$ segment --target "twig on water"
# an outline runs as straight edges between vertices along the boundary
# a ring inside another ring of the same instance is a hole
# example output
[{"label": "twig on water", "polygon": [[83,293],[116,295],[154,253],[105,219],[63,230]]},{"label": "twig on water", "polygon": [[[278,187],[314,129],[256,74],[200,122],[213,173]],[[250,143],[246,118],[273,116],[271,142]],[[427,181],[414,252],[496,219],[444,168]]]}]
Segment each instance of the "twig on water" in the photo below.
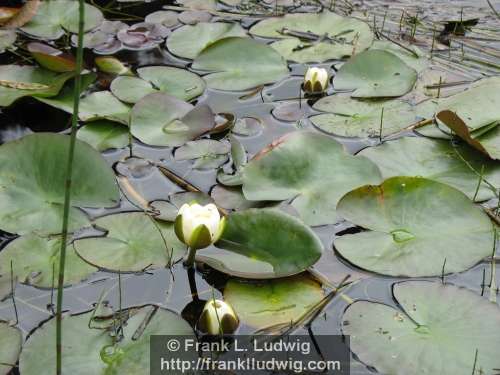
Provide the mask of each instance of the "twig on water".
[{"label": "twig on water", "polygon": [[15,299],[15,293],[14,280],[13,265],[13,261],[11,258],[10,265],[10,278],[11,296],[13,305],[16,319],[16,321],[15,325],[17,325],[19,322],[17,307]]},{"label": "twig on water", "polygon": [[85,4],[84,0],[79,0],[78,44],[77,50],[75,83],[73,97],[73,106],[72,121],[68,155],[66,175],[63,215],[61,236],[60,259],[58,281],[57,303],[56,316],[56,375],[62,375],[62,316],[64,277],[66,257],[66,252],[68,232],[69,214],[71,198],[71,192],[74,152],[75,148],[81,87],[81,76],[83,61],[83,43],[85,10]]},{"label": "twig on water", "polygon": [[491,0],[486,0],[489,6],[490,7],[497,18],[500,18],[500,14],[494,7],[490,1]]},{"label": "twig on water", "polygon": [[481,167],[481,171],[479,176],[478,183],[476,187],[475,192],[473,197],[473,201],[475,202],[477,198],[477,196],[479,192],[483,179],[484,171],[484,163]]},{"label": "twig on water", "polygon": [[384,107],[382,107],[381,112],[380,122],[379,135],[379,142],[382,143],[383,141],[383,125],[384,111]]}]

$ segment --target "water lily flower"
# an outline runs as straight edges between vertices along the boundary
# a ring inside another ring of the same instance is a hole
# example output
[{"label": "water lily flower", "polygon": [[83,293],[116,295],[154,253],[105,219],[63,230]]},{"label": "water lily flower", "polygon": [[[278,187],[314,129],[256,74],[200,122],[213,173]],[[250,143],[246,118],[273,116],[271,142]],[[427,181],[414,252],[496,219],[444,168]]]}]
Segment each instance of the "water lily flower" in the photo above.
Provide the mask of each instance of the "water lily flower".
[{"label": "water lily flower", "polygon": [[176,218],[174,228],[178,239],[189,247],[189,252],[185,264],[188,266],[192,266],[194,262],[194,255],[196,250],[206,247],[217,241],[220,237],[224,228],[225,222],[225,218],[221,218],[217,207],[213,204],[202,206],[196,203],[191,204],[185,204],[180,208]]},{"label": "water lily flower", "polygon": [[201,331],[210,335],[227,334],[233,333],[239,325],[239,320],[233,308],[227,303],[221,300],[212,299],[207,301],[201,314],[196,327]]},{"label": "water lily flower", "polygon": [[328,87],[329,83],[329,75],[326,69],[322,68],[312,67],[307,70],[304,77],[303,90],[307,93],[321,93],[325,91]]}]

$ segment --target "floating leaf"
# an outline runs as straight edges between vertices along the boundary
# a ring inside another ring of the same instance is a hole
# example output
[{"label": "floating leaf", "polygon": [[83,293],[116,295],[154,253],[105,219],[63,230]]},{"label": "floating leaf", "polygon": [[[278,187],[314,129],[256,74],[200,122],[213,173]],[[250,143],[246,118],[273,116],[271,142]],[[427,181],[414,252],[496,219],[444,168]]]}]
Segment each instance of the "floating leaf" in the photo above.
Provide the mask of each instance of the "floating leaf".
[{"label": "floating leaf", "polygon": [[[33,231],[39,231],[45,233],[60,233],[62,219],[66,174],[66,166],[69,141],[69,136],[55,134],[37,133],[0,146],[0,228],[8,232],[21,234]],[[90,207],[107,207],[115,205],[119,198],[119,194],[113,172],[99,153],[83,142],[76,141],[73,169],[71,202],[73,206]],[[70,210],[70,231],[89,223],[86,215],[77,208],[73,207]]]},{"label": "floating leaf", "polygon": [[152,209],[157,212],[156,219],[167,221],[174,222],[179,210],[183,204],[195,202],[201,205],[206,205],[210,203],[214,203],[213,201],[207,194],[199,192],[180,192],[182,193],[177,193],[170,196],[169,201],[159,200],[154,201],[150,203]]},{"label": "floating leaf", "polygon": [[21,350],[22,343],[23,339],[21,331],[17,328],[9,326],[8,323],[0,321],[0,375],[8,375],[11,371],[16,366]]},{"label": "floating leaf", "polygon": [[[59,254],[61,247],[61,239],[59,236],[46,238],[32,234],[28,234],[17,238],[7,245],[0,254],[0,274],[9,274],[11,261],[14,275],[22,282],[39,287],[50,288],[57,284],[57,279],[60,259]],[[65,271],[65,276],[64,281],[66,285],[76,284],[85,279],[98,269],[86,263],[79,257],[76,254],[72,248],[68,248],[66,256]]]},{"label": "floating leaf", "polygon": [[293,132],[275,142],[247,164],[243,171],[243,193],[247,199],[261,201],[279,201],[293,199],[292,205],[298,212],[303,220],[310,225],[319,225],[335,223],[338,219],[335,209],[338,201],[344,194],[357,187],[369,183],[378,183],[380,179],[380,173],[375,164],[363,157],[353,156],[346,153],[342,145],[330,137],[312,132]]},{"label": "floating leaf", "polygon": [[17,38],[17,35],[15,30],[0,30],[0,54],[4,52],[14,44]]},{"label": "floating leaf", "polygon": [[350,345],[353,352],[361,361],[383,374],[406,375],[435,374],[445,375],[470,374],[473,368],[486,374],[493,374],[500,365],[497,349],[500,344],[500,336],[496,334],[500,328],[500,313],[498,306],[475,294],[468,290],[451,285],[424,281],[410,281],[395,284],[393,288],[393,296],[400,309],[383,304],[365,301],[358,301],[350,305],[344,313],[342,329],[344,334],[350,336]]},{"label": "floating leaf", "polygon": [[116,123],[104,120],[88,124],[79,129],[77,135],[78,139],[87,143],[100,152],[110,149],[119,149],[129,145],[129,132],[128,128]]},{"label": "floating leaf", "polygon": [[73,76],[73,73],[65,73],[59,74],[45,69],[32,66],[2,65],[0,68],[0,106],[8,106],[18,99],[26,96],[43,97],[52,97],[58,94],[65,82]]},{"label": "floating leaf", "polygon": [[233,133],[242,136],[254,136],[258,134],[262,131],[262,121],[256,118],[248,117],[244,118],[240,118],[236,120],[234,127],[232,130]]},{"label": "floating leaf", "polygon": [[145,22],[141,23],[135,24],[127,28],[121,29],[117,34],[117,39],[123,43],[128,49],[139,50],[149,49],[155,47],[162,42],[169,32],[169,30],[160,24],[153,24]]},{"label": "floating leaf", "polygon": [[401,96],[412,90],[417,78],[417,72],[404,63],[400,58],[389,52],[381,50],[370,50],[358,54],[342,65],[334,78],[333,83],[336,90],[353,90],[352,97],[359,98],[386,97],[394,97]]},{"label": "floating leaf", "polygon": [[71,55],[63,52],[48,45],[36,42],[32,42],[27,44],[26,48],[40,65],[44,68],[48,69],[55,72],[71,72],[75,70],[76,64],[74,57]]},{"label": "floating leaf", "polygon": [[[92,318],[92,312],[83,314],[64,317],[62,325],[62,363],[65,373],[71,373],[77,375],[90,374],[118,374],[131,375],[149,371],[150,365],[150,341],[151,335],[167,335],[192,336],[196,340],[190,326],[178,315],[168,310],[149,305],[143,307],[130,309],[120,315],[123,320],[123,339],[115,343],[109,331],[105,329],[89,328],[89,323]],[[55,341],[56,333],[56,319],[51,319],[38,329],[31,335],[23,348],[20,360],[20,371],[27,375],[53,375],[56,370],[56,351],[46,343]],[[189,358],[195,361],[196,353],[189,353]],[[112,316],[108,319],[119,319]]]},{"label": "floating leaf", "polygon": [[224,289],[224,298],[233,308],[242,322],[255,328],[262,328],[279,324],[291,324],[299,318],[310,309],[324,297],[323,291],[320,285],[316,282],[305,276],[296,276],[290,278],[260,282],[247,282],[234,280],[230,280],[226,285]]},{"label": "floating leaf", "polygon": [[162,222],[156,222],[145,214],[141,212],[129,212],[105,216],[95,220],[96,227],[105,231],[107,236],[80,239],[74,242],[75,249],[79,256],[89,263],[105,269],[128,272],[139,272],[146,269],[170,266],[184,255],[185,247],[176,237],[173,228],[173,224]]},{"label": "floating leaf", "polygon": [[132,134],[144,143],[156,146],[180,146],[187,142],[196,138],[212,129],[214,125],[214,116],[209,107],[205,105],[194,107],[190,104],[169,95],[162,93],[155,93],[146,96],[133,106],[131,117],[131,130]]},{"label": "floating leaf", "polygon": [[252,279],[269,279],[289,276],[300,273],[316,262],[322,254],[322,244],[313,231],[297,219],[280,211],[268,209],[250,209],[231,214],[228,218],[227,224],[221,238],[216,244],[219,249],[211,248],[198,251],[196,255],[197,260],[205,263],[221,272],[240,277]]},{"label": "floating leaf", "polygon": [[[355,18],[343,17],[331,12],[326,11],[321,13],[303,13],[287,14],[283,17],[275,17],[266,19],[256,24],[250,29],[250,33],[257,36],[271,38],[286,38],[270,45],[288,60],[301,63],[314,62],[322,62],[349,56],[367,49],[373,43],[373,34],[368,24]],[[321,39],[326,35],[325,41]]]},{"label": "floating leaf", "polygon": [[[23,31],[38,38],[53,40],[58,39],[64,34],[64,30],[73,33],[78,33],[78,23],[79,17],[78,6],[78,2],[70,0],[53,0],[49,1],[42,1],[36,14],[27,24],[20,28]],[[88,31],[98,26],[103,20],[103,16],[100,10],[89,4],[85,4],[85,8],[84,31]]]},{"label": "floating leaf", "polygon": [[94,61],[99,70],[105,73],[120,75],[126,75],[130,74],[130,69],[126,66],[118,59],[112,56],[104,56],[100,57],[96,57]]},{"label": "floating leaf", "polygon": [[164,11],[160,10],[147,15],[145,18],[145,22],[150,23],[160,24],[165,27],[170,28],[178,25],[179,23],[178,17],[179,13],[172,11]]},{"label": "floating leaf", "polygon": [[447,273],[464,271],[488,256],[493,248],[493,228],[488,216],[462,193],[447,185],[434,181],[418,177],[392,177],[379,186],[369,185],[358,188],[345,195],[339,202],[337,209],[340,214],[348,220],[370,231],[340,236],[334,242],[335,247],[340,254],[352,263],[362,268],[385,275],[418,277],[442,275],[443,269]]},{"label": "floating leaf", "polygon": [[263,206],[263,202],[249,201],[244,197],[240,187],[216,185],[211,192],[211,196],[216,203],[218,207],[231,210],[240,210],[259,207]]},{"label": "floating leaf", "polygon": [[398,100],[357,100],[346,96],[332,95],[321,99],[314,104],[314,109],[330,113],[313,116],[310,119],[315,126],[328,133],[340,136],[349,137],[383,137],[397,132],[417,122],[417,117],[411,105],[405,102]]},{"label": "floating leaf", "polygon": [[229,143],[208,139],[203,139],[201,140],[188,142],[183,146],[179,148],[175,151],[174,159],[179,161],[186,160],[191,160],[195,159],[193,168],[198,169],[210,169],[217,168],[228,160],[228,155],[230,151],[231,147]]},{"label": "floating leaf", "polygon": [[[479,180],[478,172],[483,171],[483,178],[494,186],[500,186],[500,166],[469,147],[465,145],[452,145],[450,141],[432,140],[418,137],[405,137],[394,141],[386,142],[381,145],[364,149],[358,154],[365,156],[378,165],[384,178],[399,176],[418,176],[438,181],[452,186],[466,194],[470,199],[474,198]],[[476,201],[483,201],[495,197],[495,191],[489,186],[483,182],[477,192]],[[462,159],[466,159],[467,165]]]},{"label": "floating leaf", "polygon": [[216,10],[217,7],[216,0],[177,0],[178,3],[187,8],[189,8],[199,10],[207,10],[211,11]]},{"label": "floating leaf", "polygon": [[218,22],[213,23],[203,22],[193,26],[187,25],[176,29],[168,38],[166,44],[168,49],[175,55],[190,59],[195,59],[202,50],[219,40],[228,37],[246,37],[246,32],[239,24]]},{"label": "floating leaf", "polygon": [[[99,27],[88,33],[84,34],[83,44],[84,48],[92,48],[95,53],[104,54],[114,54],[123,48],[123,43],[116,38],[119,31],[128,29],[128,25],[120,21],[110,21],[104,20]],[[73,35],[71,39],[73,46],[78,46],[78,35]]]},{"label": "floating leaf", "polygon": [[209,87],[222,90],[240,91],[249,89],[261,85],[275,82],[287,76],[288,72],[287,66],[280,55],[267,45],[258,42],[250,38],[229,37],[218,41],[212,44],[203,50],[194,61],[192,67],[196,69],[215,72],[204,76]]},{"label": "floating leaf", "polygon": [[209,22],[212,18],[212,14],[207,11],[201,10],[188,10],[181,13],[180,13],[178,17],[181,22],[187,25],[195,25],[202,22]]},{"label": "floating leaf", "polygon": [[163,92],[173,96],[179,99],[188,101],[202,94],[205,88],[205,83],[199,76],[186,70],[177,68],[160,66],[150,66],[152,67],[139,68],[137,72],[140,78],[132,77],[117,77],[112,83],[110,88],[114,95],[124,102],[131,103],[136,103],[146,95],[157,92]]},{"label": "floating leaf", "polygon": [[371,49],[383,50],[391,53],[395,55],[405,62],[408,66],[412,68],[419,73],[425,69],[430,66],[430,61],[418,47],[410,45],[408,45],[408,49],[414,52],[414,54],[390,41],[375,40],[372,45]]}]

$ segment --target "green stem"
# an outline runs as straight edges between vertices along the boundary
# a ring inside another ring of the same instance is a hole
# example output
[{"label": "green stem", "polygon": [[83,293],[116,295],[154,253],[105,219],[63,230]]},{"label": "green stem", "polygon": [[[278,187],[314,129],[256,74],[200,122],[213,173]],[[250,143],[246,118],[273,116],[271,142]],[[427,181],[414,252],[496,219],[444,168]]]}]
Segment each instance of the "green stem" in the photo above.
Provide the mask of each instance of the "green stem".
[{"label": "green stem", "polygon": [[190,247],[188,247],[188,254],[186,260],[184,261],[184,265],[188,268],[192,268],[194,264],[195,259],[196,249],[194,249]]},{"label": "green stem", "polygon": [[84,23],[84,0],[79,0],[79,11],[78,44],[76,64],[75,81],[73,104],[72,125],[70,139],[66,177],[64,203],[60,257],[58,281],[56,321],[56,375],[61,375],[62,371],[62,315],[63,293],[66,251],[68,232],[69,213],[71,198],[72,172],[78,120],[78,115],[81,86],[81,74],[83,62],[83,45]]}]

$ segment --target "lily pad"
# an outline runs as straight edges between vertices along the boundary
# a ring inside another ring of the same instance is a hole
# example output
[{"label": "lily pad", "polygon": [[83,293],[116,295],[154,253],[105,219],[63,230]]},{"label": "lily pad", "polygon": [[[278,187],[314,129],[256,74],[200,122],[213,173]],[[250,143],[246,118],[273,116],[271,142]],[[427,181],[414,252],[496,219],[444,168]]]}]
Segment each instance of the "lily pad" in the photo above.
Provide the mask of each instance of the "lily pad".
[{"label": "lily pad", "polygon": [[[476,195],[476,201],[483,201],[495,197],[495,192],[484,181],[476,194],[479,177],[471,168],[478,172],[483,171],[483,178],[494,186],[500,186],[500,165],[476,152],[466,145],[452,145],[450,141],[434,140],[418,137],[405,137],[394,141],[386,142],[381,145],[364,149],[358,154],[365,156],[377,164],[384,178],[399,176],[418,176],[438,181],[450,185],[463,192],[471,199]],[[468,166],[462,159],[466,159]]]},{"label": "lily pad", "polygon": [[393,289],[393,295],[400,308],[395,308],[384,304],[365,301],[358,301],[349,306],[344,314],[342,327],[343,333],[350,336],[351,349],[362,362],[376,369],[378,373],[400,375],[440,374],[445,375],[470,374],[474,367],[474,373],[494,374],[494,369],[500,367],[500,360],[496,349],[500,344],[500,336],[496,334],[500,328],[500,312],[498,306],[468,290],[451,285],[424,281],[409,281],[396,284]]},{"label": "lily pad", "polygon": [[379,186],[369,185],[358,188],[345,195],[339,202],[337,209],[340,214],[348,220],[370,231],[353,234],[346,234],[335,239],[334,246],[341,255],[352,263],[362,268],[385,275],[418,277],[442,275],[443,267],[445,273],[461,272],[473,266],[491,253],[493,246],[493,226],[487,215],[460,191],[442,183],[418,177],[394,177],[386,180]]},{"label": "lily pad", "polygon": [[175,151],[174,159],[179,161],[186,160],[194,160],[195,158],[193,168],[198,169],[210,169],[217,168],[228,160],[228,155],[231,149],[230,143],[207,139],[203,139],[201,140],[188,142],[183,146],[179,148]]},{"label": "lily pad", "polygon": [[[130,375],[149,371],[150,361],[150,356],[149,352],[151,335],[173,335],[192,336],[195,341],[193,330],[180,316],[170,311],[149,305],[139,308],[134,308],[127,310],[127,314],[122,314],[123,324],[123,339],[114,345],[109,329],[89,328],[89,322],[92,318],[92,312],[83,314],[64,317],[63,321],[62,354],[62,365],[65,371],[75,375],[94,374],[119,374]],[[56,363],[56,352],[46,343],[55,341],[56,333],[56,319],[51,319],[31,335],[23,348],[20,360],[20,370],[25,374],[51,375],[55,373]],[[196,359],[195,353],[192,353],[192,360]]]},{"label": "lily pad", "polygon": [[250,38],[231,37],[219,40],[203,50],[194,61],[192,67],[199,70],[214,72],[204,77],[209,87],[214,89],[236,91],[241,91],[249,89],[265,84],[273,83],[287,76],[289,72],[286,64],[282,57],[270,47]]},{"label": "lily pad", "polygon": [[106,231],[106,236],[80,239],[74,242],[74,247],[79,256],[89,263],[105,269],[128,272],[137,272],[152,268],[166,267],[181,259],[185,251],[185,245],[178,241],[173,229],[173,224],[164,222],[156,222],[145,214],[141,212],[129,212],[105,216],[95,220],[95,227]]},{"label": "lily pad", "polygon": [[410,67],[414,69],[419,73],[425,69],[430,66],[430,61],[425,55],[418,47],[410,45],[407,46],[408,49],[414,52],[414,54],[390,41],[375,40],[372,45],[370,49],[384,50],[394,54],[406,63]]},{"label": "lily pad", "polygon": [[[328,11],[320,13],[303,13],[287,14],[283,17],[275,17],[266,19],[256,24],[250,29],[250,33],[256,36],[270,38],[278,38],[283,39],[270,45],[288,60],[301,63],[314,62],[320,62],[347,57],[365,50],[372,44],[374,36],[368,24],[355,18],[344,17]],[[293,37],[304,33],[308,35],[314,34],[310,41]],[[333,39],[318,42],[325,34]]]},{"label": "lily pad", "polygon": [[297,276],[290,278],[253,283],[235,280],[230,280],[226,285],[224,289],[224,298],[233,308],[241,321],[255,328],[262,328],[274,325],[294,322],[310,309],[324,297],[324,293],[320,285],[316,282],[305,276]]},{"label": "lily pad", "polygon": [[15,30],[0,30],[0,54],[4,52],[14,44],[17,38],[17,34],[16,34]]},{"label": "lily pad", "polygon": [[21,347],[23,339],[21,331],[17,328],[9,326],[6,322],[0,322],[0,374],[5,375],[9,374],[11,370],[15,367],[19,357],[21,351]]},{"label": "lily pad", "polygon": [[0,106],[8,106],[18,99],[26,96],[43,97],[51,97],[57,95],[66,81],[72,77],[74,73],[57,73],[45,69],[32,66],[2,65],[0,68]]},{"label": "lily pad", "polygon": [[149,14],[145,17],[145,22],[149,23],[153,23],[160,24],[165,27],[170,28],[178,25],[179,23],[178,17],[179,13],[172,11],[164,11],[160,10]]},{"label": "lily pad", "polygon": [[240,186],[228,186],[216,185],[211,191],[211,196],[217,205],[217,206],[225,209],[234,210],[239,210],[260,207],[264,206],[263,202],[250,201],[246,199],[241,190]]},{"label": "lily pad", "polygon": [[180,146],[187,142],[196,138],[214,128],[214,115],[208,106],[202,105],[195,107],[188,103],[169,95],[162,93],[153,93],[140,100],[133,108],[131,114],[131,133],[141,141],[147,144],[157,146]]},{"label": "lily pad", "polygon": [[358,54],[342,65],[334,78],[333,83],[336,90],[346,90],[353,91],[351,96],[357,98],[390,97],[396,97],[401,96],[412,90],[417,78],[417,72],[397,56],[389,52],[381,50],[369,50]]},{"label": "lily pad", "polygon": [[[417,122],[417,117],[411,105],[403,101],[397,100],[364,100],[362,101],[345,96],[333,95],[321,99],[314,104],[313,108],[320,111],[331,112],[310,117],[310,119],[315,126],[328,133],[340,136],[349,137],[383,137],[397,132]],[[381,125],[382,120],[382,133],[380,135]]]},{"label": "lily pad", "polygon": [[214,202],[207,194],[200,192],[183,192],[179,193],[173,194],[169,197],[169,201],[161,200],[157,200],[150,203],[151,208],[157,212],[156,219],[167,221],[174,222],[179,210],[183,204],[195,202],[201,205],[206,205]]},{"label": "lily pad", "polygon": [[71,54],[65,53],[57,49],[42,43],[32,42],[27,44],[26,48],[40,65],[45,68],[55,72],[71,72],[75,70],[76,66],[76,62],[74,58]]},{"label": "lily pad", "polygon": [[140,78],[124,76],[117,77],[112,83],[110,88],[113,94],[121,100],[128,103],[136,103],[146,95],[160,91],[186,101],[190,100],[202,94],[205,88],[205,83],[199,76],[186,70],[177,68],[160,66],[150,66],[152,67],[139,68],[137,72]]},{"label": "lily pad", "polygon": [[[59,266],[59,255],[61,244],[61,237],[50,237],[46,238],[31,234],[19,237],[11,242],[0,252],[0,274],[9,274],[11,261],[14,275],[22,282],[39,287],[50,288],[57,283],[57,278]],[[65,272],[65,285],[76,284],[85,279],[98,269],[84,262],[74,251],[72,247],[68,246],[67,248]]]},{"label": "lily pad", "polygon": [[291,204],[298,212],[303,220],[310,225],[334,224],[339,218],[335,209],[338,201],[344,194],[361,185],[380,182],[380,173],[375,164],[363,157],[349,155],[340,143],[327,136],[311,132],[293,132],[278,140],[259,154],[244,167],[243,174],[243,193],[248,200],[269,201],[279,201],[293,199]]},{"label": "lily pad", "polygon": [[322,250],[322,244],[313,231],[297,219],[280,211],[268,209],[250,209],[229,215],[227,223],[221,238],[216,244],[218,249],[210,248],[198,251],[196,255],[197,260],[205,263],[219,271],[239,277],[253,279],[271,279],[298,274],[312,265],[320,258]]},{"label": "lily pad", "polygon": [[166,46],[173,54],[183,58],[194,59],[198,56],[201,51],[215,42],[221,39],[229,37],[246,37],[246,32],[239,24],[233,23],[217,22],[213,23],[205,22],[200,22],[193,26],[186,25],[175,30],[167,39]]},{"label": "lily pad", "polygon": [[[54,40],[59,38],[64,35],[65,30],[71,33],[78,33],[79,7],[77,2],[70,0],[52,0],[41,2],[36,14],[27,24],[20,28],[23,31],[38,38]],[[98,26],[102,22],[104,18],[100,10],[89,4],[85,4],[84,32],[88,31]]]},{"label": "lily pad", "polygon": [[117,38],[126,48],[133,50],[143,50],[153,48],[162,42],[169,33],[170,30],[160,24],[141,22],[122,29],[117,32]]},{"label": "lily pad", "polygon": [[119,149],[129,145],[129,132],[128,128],[120,124],[104,120],[87,124],[78,130],[77,138],[87,143],[100,152],[110,149]]},{"label": "lily pad", "polygon": [[[69,137],[65,135],[37,133],[0,146],[0,228],[8,232],[21,234],[33,231],[44,233],[59,233],[61,229],[66,175],[66,166],[69,143]],[[77,140],[73,165],[71,205],[82,207],[113,207],[120,198],[114,174],[101,155],[85,143]],[[73,206],[70,210],[70,231],[79,228],[89,223],[86,214]]]}]

